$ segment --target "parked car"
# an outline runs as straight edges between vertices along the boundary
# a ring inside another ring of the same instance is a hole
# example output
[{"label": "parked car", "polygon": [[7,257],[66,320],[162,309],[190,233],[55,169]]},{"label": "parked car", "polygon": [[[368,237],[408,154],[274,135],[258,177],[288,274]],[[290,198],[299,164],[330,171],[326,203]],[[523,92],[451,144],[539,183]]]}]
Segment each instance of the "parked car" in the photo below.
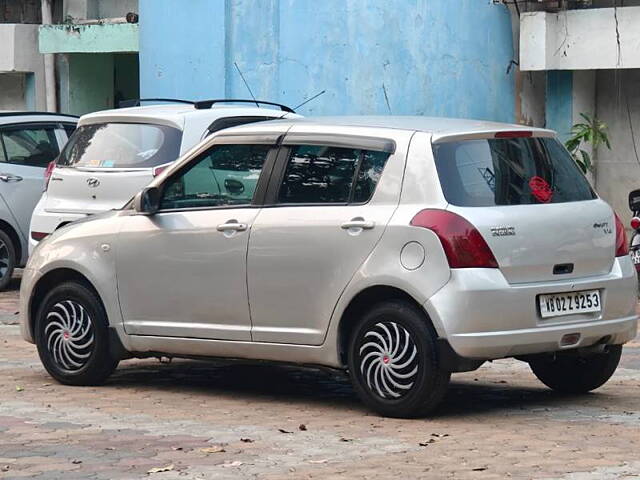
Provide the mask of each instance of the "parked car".
[{"label": "parked car", "polygon": [[[236,100],[214,100],[195,102],[176,100],[150,99],[167,103],[102,111],[82,116],[78,124],[78,129],[58,159],[54,167],[47,172],[46,189],[35,209],[31,222],[29,243],[30,251],[42,239],[60,227],[89,215],[121,207],[165,168],[211,133],[232,126],[278,118],[297,117],[289,107],[262,101],[254,106],[254,101]],[[237,105],[249,102],[251,106]],[[258,107],[259,103],[271,108]]]},{"label": "parked car", "polygon": [[53,377],[64,384],[91,385],[105,381],[121,359],[132,356],[229,357],[327,366],[349,370],[356,391],[365,403],[384,416],[411,417],[429,413],[443,398],[452,372],[476,370],[484,361],[512,356],[529,363],[536,377],[556,391],[579,393],[596,389],[607,381],[618,365],[623,344],[636,336],[636,278],[621,223],[609,205],[597,196],[552,131],[496,123],[414,117],[351,117],[269,122],[238,127],[215,134],[157,177],[122,210],[109,212],[58,230],[39,245],[24,272],[21,294],[22,335],[36,344],[44,366]]},{"label": "parked car", "polygon": [[4,289],[10,281],[14,268],[23,266],[27,261],[29,223],[33,209],[42,193],[44,175],[47,165],[57,156],[76,126],[77,118],[69,115],[34,112],[0,111],[0,290]]}]

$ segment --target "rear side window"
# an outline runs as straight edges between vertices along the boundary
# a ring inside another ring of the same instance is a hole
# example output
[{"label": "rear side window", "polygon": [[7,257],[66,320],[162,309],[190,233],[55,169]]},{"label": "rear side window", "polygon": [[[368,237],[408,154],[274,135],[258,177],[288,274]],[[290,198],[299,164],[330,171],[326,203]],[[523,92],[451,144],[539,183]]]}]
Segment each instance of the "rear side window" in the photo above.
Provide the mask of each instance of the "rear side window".
[{"label": "rear side window", "polygon": [[182,132],[178,129],[162,125],[127,123],[102,123],[81,126],[72,134],[58,161],[58,166],[75,167],[121,168],[149,168],[175,161],[179,156]]},{"label": "rear side window", "polygon": [[595,199],[596,195],[570,155],[556,138],[510,138],[508,139],[483,139],[435,144],[433,148],[436,165],[441,185],[447,201],[457,206],[482,206],[519,205],[543,203],[562,203]]},{"label": "rear side window", "polygon": [[16,127],[4,129],[0,132],[0,137],[2,145],[3,155],[6,161],[10,163],[28,166],[39,167],[44,167],[56,157],[59,153],[58,143],[56,137],[54,126],[34,126],[32,127]]},{"label": "rear side window", "polygon": [[213,147],[203,154],[188,167],[178,173],[165,183],[161,203],[161,209],[166,210],[188,208],[201,208],[231,205],[239,206],[251,204],[259,177],[268,153],[272,147],[268,145],[219,145]]},{"label": "rear side window", "polygon": [[301,145],[291,147],[283,180],[278,195],[279,203],[303,204],[358,203],[365,203],[371,198],[390,153],[327,146]]}]

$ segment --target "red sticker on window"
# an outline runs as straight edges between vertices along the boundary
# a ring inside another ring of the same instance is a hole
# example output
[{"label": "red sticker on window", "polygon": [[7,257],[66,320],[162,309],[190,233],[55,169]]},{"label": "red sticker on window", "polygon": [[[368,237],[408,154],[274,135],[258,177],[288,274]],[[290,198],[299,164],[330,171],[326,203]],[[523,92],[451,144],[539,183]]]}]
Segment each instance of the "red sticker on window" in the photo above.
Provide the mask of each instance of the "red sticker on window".
[{"label": "red sticker on window", "polygon": [[529,186],[531,190],[531,194],[541,203],[548,203],[552,200],[553,192],[548,182],[544,179],[538,176],[533,176],[529,182]]}]

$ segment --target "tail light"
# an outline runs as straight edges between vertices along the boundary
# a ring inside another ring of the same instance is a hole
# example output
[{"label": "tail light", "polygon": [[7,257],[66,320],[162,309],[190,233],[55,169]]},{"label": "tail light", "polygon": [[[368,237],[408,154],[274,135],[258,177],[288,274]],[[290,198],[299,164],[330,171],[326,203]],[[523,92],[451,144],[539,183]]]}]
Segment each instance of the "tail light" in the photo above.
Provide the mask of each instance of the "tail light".
[{"label": "tail light", "polygon": [[616,257],[624,256],[629,254],[629,247],[624,226],[618,215],[614,211],[616,230],[616,248],[615,253]]},{"label": "tail light", "polygon": [[500,139],[517,138],[528,138],[533,136],[533,131],[515,130],[517,131],[502,131],[495,133],[494,138]]},{"label": "tail light", "polygon": [[54,170],[56,165],[56,160],[49,162],[46,168],[44,175],[44,184],[43,189],[45,192],[48,188],[49,183]]},{"label": "tail light", "polygon": [[439,238],[444,250],[451,268],[498,268],[498,264],[490,248],[478,230],[468,221],[462,217],[452,212],[433,209],[426,209],[419,212],[411,221],[411,225],[432,230]]},{"label": "tail light", "polygon": [[159,175],[166,169],[171,165],[171,163],[167,163],[167,164],[160,165],[153,168],[152,173],[153,177],[157,177]]},{"label": "tail light", "polygon": [[640,218],[638,217],[633,217],[630,222],[631,229],[638,230],[640,229]]},{"label": "tail light", "polygon": [[48,236],[48,233],[44,232],[38,232],[32,231],[31,234],[31,238],[36,241],[39,241],[43,239]]}]

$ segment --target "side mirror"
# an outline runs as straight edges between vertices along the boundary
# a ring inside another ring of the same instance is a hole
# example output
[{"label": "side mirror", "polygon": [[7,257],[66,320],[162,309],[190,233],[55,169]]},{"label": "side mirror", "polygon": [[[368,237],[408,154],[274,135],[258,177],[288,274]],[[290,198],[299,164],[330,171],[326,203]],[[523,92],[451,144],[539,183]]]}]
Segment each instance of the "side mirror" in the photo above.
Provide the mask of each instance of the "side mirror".
[{"label": "side mirror", "polygon": [[632,212],[636,212],[640,211],[640,189],[638,189],[630,192],[628,197],[629,207]]},{"label": "side mirror", "polygon": [[142,214],[151,215],[155,214],[159,210],[160,204],[160,190],[156,187],[147,187],[137,194],[134,199],[134,207],[135,211]]}]

